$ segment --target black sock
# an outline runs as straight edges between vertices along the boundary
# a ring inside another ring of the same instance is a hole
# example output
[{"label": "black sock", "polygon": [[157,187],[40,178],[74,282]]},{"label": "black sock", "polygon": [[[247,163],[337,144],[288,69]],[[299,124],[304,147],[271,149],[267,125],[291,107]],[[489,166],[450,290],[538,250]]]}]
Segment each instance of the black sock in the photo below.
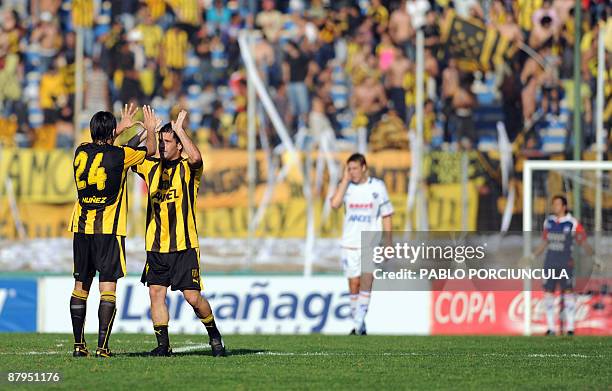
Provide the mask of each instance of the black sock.
[{"label": "black sock", "polygon": [[116,297],[114,292],[102,292],[101,294],[98,314],[99,322],[99,331],[98,346],[99,348],[108,349],[108,345],[112,328],[112,327],[116,312]]},{"label": "black sock", "polygon": [[86,313],[87,292],[79,291],[73,290],[70,301],[70,310],[72,322],[73,332],[75,344],[84,345],[86,344],[84,334],[84,328]]},{"label": "black sock", "polygon": [[169,346],[168,324],[154,324],[154,330],[158,345],[159,346]]},{"label": "black sock", "polygon": [[214,318],[212,314],[207,317],[203,318],[200,318],[200,320],[204,325],[208,334],[211,339],[216,338],[214,339],[221,338],[221,335],[216,325]]}]

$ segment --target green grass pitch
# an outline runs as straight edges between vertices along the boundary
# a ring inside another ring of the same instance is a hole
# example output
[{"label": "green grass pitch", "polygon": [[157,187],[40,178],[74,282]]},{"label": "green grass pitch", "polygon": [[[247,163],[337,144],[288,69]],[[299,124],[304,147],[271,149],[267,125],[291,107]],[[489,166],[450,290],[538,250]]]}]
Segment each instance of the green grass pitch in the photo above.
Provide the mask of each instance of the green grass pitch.
[{"label": "green grass pitch", "polygon": [[[155,346],[153,335],[117,334],[112,336],[111,347],[116,356],[110,359],[71,358],[71,336],[63,334],[0,334],[0,370],[5,377],[7,372],[61,372],[62,380],[59,384],[42,386],[46,388],[79,389],[228,389],[232,390],[251,389],[417,389],[496,389],[500,390],[551,389],[612,389],[612,337],[460,337],[360,336],[278,336],[274,335],[240,336],[226,336],[225,341],[230,353],[226,358],[212,358],[206,336],[170,335],[173,347],[181,352],[170,358],[146,357],[142,354]],[[0,388],[5,390],[29,387],[10,385],[2,378]],[[88,341],[95,346],[93,335],[88,335]],[[40,383],[29,388],[41,388]]]}]

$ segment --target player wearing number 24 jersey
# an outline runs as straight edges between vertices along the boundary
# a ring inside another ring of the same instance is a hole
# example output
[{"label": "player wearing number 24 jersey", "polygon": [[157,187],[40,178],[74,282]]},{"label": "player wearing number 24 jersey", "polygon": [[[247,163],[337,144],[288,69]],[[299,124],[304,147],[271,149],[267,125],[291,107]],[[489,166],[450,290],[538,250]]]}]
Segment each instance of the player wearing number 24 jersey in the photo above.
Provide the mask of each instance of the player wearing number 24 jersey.
[{"label": "player wearing number 24 jersey", "polygon": [[78,198],[72,215],[70,231],[75,233],[88,234],[109,234],[121,236],[126,236],[127,200],[127,193],[125,189],[127,178],[127,172],[130,167],[143,161],[146,155],[145,147],[136,148],[106,144],[85,143],[76,148],[74,161],[75,173],[75,180],[78,194]]},{"label": "player wearing number 24 jersey", "polygon": [[116,312],[116,281],[126,274],[124,244],[127,221],[127,195],[125,188],[127,171],[131,166],[141,163],[155,152],[155,130],[158,123],[152,110],[147,106],[143,107],[144,117],[144,126],[147,131],[146,147],[138,148],[113,145],[115,138],[125,130],[135,124],[133,117],[138,108],[127,104],[122,112],[122,119],[119,125],[111,112],[98,112],[91,118],[90,127],[92,142],[82,144],[76,149],[73,163],[74,169],[74,178],[78,196],[73,212],[69,229],[74,233],[73,245],[75,286],[69,302],[75,342],[73,356],[80,357],[89,355],[84,336],[84,329],[87,297],[94,277],[99,271],[100,304],[98,313],[99,321],[98,347],[95,355],[99,357],[111,357],[108,344],[113,322]]}]

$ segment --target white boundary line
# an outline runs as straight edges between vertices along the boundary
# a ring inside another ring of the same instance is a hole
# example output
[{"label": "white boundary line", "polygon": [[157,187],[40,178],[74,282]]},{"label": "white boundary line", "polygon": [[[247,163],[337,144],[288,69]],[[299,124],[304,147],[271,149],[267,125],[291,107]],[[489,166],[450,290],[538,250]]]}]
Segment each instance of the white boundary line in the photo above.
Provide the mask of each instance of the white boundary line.
[{"label": "white boundary line", "polygon": [[[336,357],[356,357],[360,356],[373,357],[425,357],[429,356],[446,357],[450,356],[491,357],[497,357],[518,358],[522,357],[531,358],[604,358],[607,356],[602,354],[556,353],[540,353],[518,354],[496,353],[464,354],[442,353],[430,352],[432,353],[410,352],[380,353],[326,352],[287,352],[261,351],[248,354],[254,356],[313,357],[313,356]],[[0,352],[0,355],[28,356],[31,355],[60,355],[69,354],[69,351],[30,351],[13,353],[5,352]],[[185,353],[209,348],[209,344],[200,344],[199,345],[183,346],[172,350],[176,353]],[[229,356],[231,356],[231,350],[229,350]]]},{"label": "white boundary line", "polygon": [[500,353],[465,354],[448,354],[430,353],[408,352],[384,353],[368,353],[364,354],[347,352],[303,352],[299,353],[293,352],[273,352],[263,351],[254,353],[254,355],[267,356],[371,356],[380,357],[417,356],[438,356],[442,357],[447,356],[470,356],[493,357],[517,357],[540,358],[546,357],[557,358],[603,358],[605,355],[568,354],[530,354],[524,355]]},{"label": "white boundary line", "polygon": [[173,353],[183,353],[201,350],[204,349],[210,349],[210,345],[208,344],[199,344],[197,345],[185,346],[176,348],[172,348]]}]

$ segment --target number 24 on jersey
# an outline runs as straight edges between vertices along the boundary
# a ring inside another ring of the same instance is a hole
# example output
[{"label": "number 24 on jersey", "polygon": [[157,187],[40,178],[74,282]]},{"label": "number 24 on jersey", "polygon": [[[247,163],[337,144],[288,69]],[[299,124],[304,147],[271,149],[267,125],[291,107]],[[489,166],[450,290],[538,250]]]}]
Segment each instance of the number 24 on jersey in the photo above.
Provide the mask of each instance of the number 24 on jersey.
[{"label": "number 24 on jersey", "polygon": [[89,185],[91,186],[96,185],[98,190],[104,190],[107,177],[105,169],[100,166],[103,157],[103,153],[98,153],[95,155],[87,174],[87,180],[83,179],[82,178],[87,165],[88,155],[85,151],[81,151],[74,160],[76,183],[79,190],[83,189]]}]

